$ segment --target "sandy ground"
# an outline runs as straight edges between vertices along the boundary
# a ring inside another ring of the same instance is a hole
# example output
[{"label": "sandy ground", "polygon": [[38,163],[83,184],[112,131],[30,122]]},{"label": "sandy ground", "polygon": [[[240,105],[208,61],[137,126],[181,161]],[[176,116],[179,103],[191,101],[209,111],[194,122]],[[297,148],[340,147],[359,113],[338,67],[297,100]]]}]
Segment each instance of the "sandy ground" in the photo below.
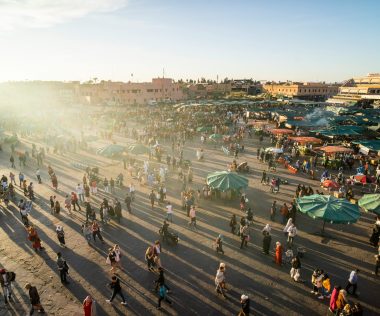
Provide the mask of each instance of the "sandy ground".
[{"label": "sandy ground", "polygon": [[[121,170],[127,178],[125,185],[137,180],[130,179],[120,163],[84,152],[62,156],[49,154],[42,172],[43,184],[39,185],[35,178],[35,163],[31,162],[22,170],[35,184],[36,198],[30,220],[37,228],[46,251],[35,254],[28,240],[16,206],[12,203],[7,210],[2,203],[0,211],[0,264],[8,270],[16,271],[17,277],[14,285],[15,301],[7,305],[0,299],[0,315],[24,315],[29,308],[27,294],[23,288],[26,281],[36,285],[48,315],[82,315],[81,301],[90,293],[97,301],[99,315],[236,315],[239,310],[239,299],[242,292],[250,296],[253,315],[325,315],[328,307],[327,299],[319,300],[311,293],[310,275],[315,267],[323,268],[330,276],[332,285],[339,284],[345,286],[350,271],[355,267],[360,267],[358,298],[349,297],[350,301],[360,301],[367,315],[380,315],[380,304],[377,298],[379,280],[373,276],[375,249],[369,245],[368,238],[374,218],[372,214],[364,214],[355,225],[326,225],[326,237],[319,236],[322,223],[297,213],[298,234],[294,245],[306,247],[307,251],[302,261],[302,277],[306,283],[294,283],[289,276],[290,265],[276,267],[273,261],[273,248],[269,257],[261,253],[262,238],[261,230],[268,221],[271,202],[276,199],[279,205],[291,201],[298,183],[311,184],[314,189],[319,189],[318,182],[301,175],[292,175],[280,166],[275,174],[289,181],[289,185],[283,185],[279,194],[274,195],[269,192],[269,187],[260,184],[261,171],[267,166],[256,161],[257,138],[246,139],[246,151],[237,161],[247,161],[252,170],[247,176],[249,180],[247,195],[255,215],[249,247],[241,251],[239,237],[230,234],[228,224],[232,213],[241,218],[238,201],[200,201],[197,209],[198,231],[194,232],[187,227],[188,218],[180,206],[180,189],[182,185],[176,174],[172,173],[167,181],[168,199],[174,204],[174,220],[170,227],[179,233],[180,241],[177,246],[163,244],[162,263],[166,270],[166,280],[173,292],[170,296],[174,303],[173,308],[163,303],[164,311],[156,311],[157,296],[152,290],[155,274],[147,271],[144,256],[146,247],[158,238],[158,230],[165,216],[164,206],[157,206],[151,211],[148,198],[150,188],[137,185],[137,194],[131,214],[127,214],[124,205],[122,224],[113,222],[104,227],[105,246],[98,242],[89,246],[81,235],[80,226],[84,220],[83,210],[71,216],[64,211],[58,217],[50,214],[48,200],[53,193],[47,174],[47,161],[56,171],[59,183],[58,199],[63,203],[64,197],[81,181],[84,171],[73,167],[73,162],[88,163],[99,167],[102,175],[115,177]],[[190,185],[196,189],[202,187],[207,173],[218,170],[224,170],[232,158],[224,155],[219,146],[207,145],[205,162],[195,162],[195,149],[200,145],[197,139],[185,145],[185,158],[191,159],[194,172],[194,182]],[[117,297],[112,306],[104,302],[112,293],[106,286],[110,278],[109,267],[105,262],[107,249],[117,242],[122,250],[122,263],[124,270],[120,275],[128,304],[125,308]],[[214,290],[214,277],[220,261],[227,265],[228,300],[218,297]],[[55,254],[60,250],[70,266],[69,285],[61,286],[55,262]],[[286,243],[278,215],[272,229],[272,249],[277,240]],[[10,170],[9,159],[9,148],[5,145],[0,155],[1,172],[8,175]],[[66,232],[67,249],[62,249],[57,242],[55,228],[58,224],[63,225]],[[224,237],[224,255],[217,254],[211,245],[220,232]],[[100,198],[107,194],[101,191],[98,197],[91,197],[94,206],[98,208]],[[115,196],[124,200],[126,189],[116,189]],[[21,139],[22,147],[31,147],[31,143],[37,141],[29,139]],[[118,143],[127,143],[132,141],[116,136]],[[99,141],[91,145],[95,148],[106,142]],[[18,188],[18,200],[22,194]],[[17,164],[16,176],[20,169]]]}]

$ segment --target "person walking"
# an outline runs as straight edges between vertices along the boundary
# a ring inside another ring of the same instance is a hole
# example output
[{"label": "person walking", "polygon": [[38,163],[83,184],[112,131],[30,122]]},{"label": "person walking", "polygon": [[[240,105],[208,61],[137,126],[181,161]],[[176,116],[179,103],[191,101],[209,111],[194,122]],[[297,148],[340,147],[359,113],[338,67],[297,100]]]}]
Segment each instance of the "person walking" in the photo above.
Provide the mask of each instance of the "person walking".
[{"label": "person walking", "polygon": [[104,241],[102,236],[100,232],[100,227],[97,221],[95,219],[92,224],[92,234],[94,242],[96,242],[96,236],[98,237],[100,241],[104,244]]},{"label": "person walking", "polygon": [[241,308],[239,313],[238,316],[249,316],[250,310],[250,301],[248,296],[242,293],[240,303],[241,304]]},{"label": "person walking", "polygon": [[[348,294],[356,295],[357,285],[358,277],[358,273],[361,271],[358,269],[354,269],[356,270],[351,271],[350,275],[348,279],[348,282],[345,289]],[[349,290],[352,286],[353,288],[352,294]]]},{"label": "person walking", "polygon": [[158,268],[159,275],[157,279],[155,281],[155,286],[154,291],[157,292],[160,287],[163,286],[166,288],[167,292],[167,293],[171,293],[171,291],[169,287],[167,285],[165,281],[164,273],[164,269],[161,267]]},{"label": "person walking", "polygon": [[67,210],[70,215],[72,214],[71,211],[71,198],[66,194],[64,202],[66,210]]},{"label": "person walking", "polygon": [[59,240],[60,246],[66,248],[65,241],[65,233],[62,226],[58,225],[56,228],[56,232],[58,240]]},{"label": "person walking", "polygon": [[128,213],[131,213],[131,208],[132,198],[130,194],[127,194],[125,200],[126,205]]},{"label": "person walking", "polygon": [[247,223],[245,222],[243,226],[241,226],[240,230],[240,234],[241,242],[240,249],[242,249],[244,245],[246,247],[248,246],[249,236],[249,227]]},{"label": "person walking", "polygon": [[80,212],[81,210],[81,208],[78,202],[78,197],[76,193],[75,192],[71,192],[71,203],[73,207],[73,210],[76,211],[76,206],[78,206]]},{"label": "person walking", "polygon": [[21,188],[25,178],[24,174],[20,171],[18,178],[19,176],[19,184],[20,188]]},{"label": "person walking", "polygon": [[294,256],[291,261],[291,266],[290,275],[293,281],[294,280],[295,282],[299,282],[300,278],[300,275],[301,263],[300,259],[298,255]]},{"label": "person walking", "polygon": [[79,197],[79,200],[83,203],[85,201],[84,196],[84,190],[83,185],[82,185],[79,183],[78,182],[76,189],[77,197]]},{"label": "person walking", "polygon": [[113,275],[109,284],[109,287],[113,290],[111,298],[108,300],[106,300],[107,303],[112,304],[112,302],[116,295],[118,295],[120,296],[122,300],[121,304],[123,305],[127,305],[125,298],[123,294],[122,289],[120,283],[120,279],[114,275]]},{"label": "person walking", "polygon": [[82,225],[82,232],[84,236],[87,241],[88,244],[90,244],[91,240],[92,232],[92,228],[90,224],[86,221],[87,222]]},{"label": "person walking", "polygon": [[57,258],[56,262],[60,275],[61,283],[65,284],[69,284],[70,282],[67,281],[67,276],[69,268],[66,261],[62,256],[61,252],[58,252],[57,254]]},{"label": "person walking", "polygon": [[263,231],[263,253],[267,255],[269,254],[269,252],[272,236],[271,238],[270,232],[266,231]]},{"label": "person walking", "polygon": [[276,211],[276,202],[277,204],[276,200],[274,201],[273,201],[270,211],[270,219],[271,221],[275,221]]},{"label": "person walking", "polygon": [[114,210],[115,216],[118,223],[122,222],[121,221],[122,214],[122,210],[121,203],[117,200],[119,199],[115,199]]},{"label": "person walking", "polygon": [[106,261],[107,264],[111,265],[111,269],[110,270],[111,273],[115,274],[117,262],[116,264],[116,254],[113,248],[109,248],[109,250]]},{"label": "person walking", "polygon": [[173,208],[172,204],[168,201],[166,207],[166,220],[169,221],[169,219],[172,224],[173,220],[172,222],[173,214]]},{"label": "person walking", "polygon": [[89,294],[85,299],[82,304],[84,313],[84,316],[96,316],[96,302]]},{"label": "person walking", "polygon": [[2,288],[4,297],[4,301],[6,305],[11,298],[12,298],[12,282],[15,281],[16,274],[13,272],[7,271],[4,269],[0,269],[0,284]]},{"label": "person walking", "polygon": [[40,250],[40,251],[44,250],[44,249],[41,244],[41,241],[39,237],[36,229],[31,225],[31,226],[26,227],[26,229],[28,233],[28,239],[32,242],[32,246],[35,251]]},{"label": "person walking", "polygon": [[190,218],[190,222],[188,224],[189,227],[193,227],[195,231],[197,231],[196,220],[196,215],[195,206],[192,206],[189,213]]},{"label": "person walking", "polygon": [[40,169],[38,168],[36,171],[36,176],[39,184],[43,183],[42,182]]},{"label": "person walking", "polygon": [[104,178],[103,182],[104,190],[106,193],[109,193],[109,183],[107,179],[108,178]]},{"label": "person walking", "polygon": [[151,207],[153,211],[154,208],[154,204],[156,197],[154,191],[155,190],[151,190],[151,193],[149,195],[150,203],[151,201]]},{"label": "person walking", "polygon": [[28,283],[25,286],[25,288],[28,292],[30,300],[31,305],[32,305],[31,309],[29,313],[30,316],[34,314],[34,312],[36,309],[41,313],[45,313],[43,306],[41,305],[40,298],[39,294],[36,287],[31,285],[32,284]]},{"label": "person walking", "polygon": [[376,274],[374,275],[378,276],[378,271],[380,267],[380,255],[376,255],[374,256],[375,258],[375,272],[372,274]]},{"label": "person walking", "polygon": [[282,246],[280,242],[278,241],[276,242],[275,255],[275,262],[276,264],[281,266],[282,264]]},{"label": "person walking", "polygon": [[236,221],[236,216],[237,215],[233,214],[230,220],[230,221],[229,225],[231,229],[231,233],[234,235],[236,230],[237,220]]},{"label": "person walking", "polygon": [[217,293],[222,295],[225,299],[227,298],[225,294],[225,265],[224,263],[220,263],[219,267],[216,274],[215,281],[215,286],[216,286],[215,290]]},{"label": "person walking", "polygon": [[164,299],[170,306],[173,304],[169,299],[167,296],[167,291],[168,293],[167,287],[166,289],[165,285],[163,285],[159,287],[159,293],[158,304],[157,309],[160,310],[162,309],[161,304],[161,303]]},{"label": "person walking", "polygon": [[288,249],[291,249],[293,245],[294,238],[297,234],[297,230],[296,226],[292,223],[291,223],[287,230],[288,237],[287,240],[287,245]]},{"label": "person walking", "polygon": [[11,168],[16,168],[15,165],[14,161],[15,162],[14,156],[11,154],[10,158]]},{"label": "person walking", "polygon": [[223,236],[220,234],[219,234],[215,241],[215,245],[216,251],[217,253],[222,252],[220,253],[224,254],[223,247]]}]

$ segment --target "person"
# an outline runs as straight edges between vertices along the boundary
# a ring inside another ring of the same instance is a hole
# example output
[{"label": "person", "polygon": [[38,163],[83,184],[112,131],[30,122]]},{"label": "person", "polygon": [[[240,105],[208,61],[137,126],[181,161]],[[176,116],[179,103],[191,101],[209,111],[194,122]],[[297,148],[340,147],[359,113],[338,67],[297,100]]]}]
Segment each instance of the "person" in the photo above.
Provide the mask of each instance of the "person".
[{"label": "person", "polygon": [[234,234],[235,234],[236,228],[237,223],[236,216],[237,215],[233,214],[230,220],[230,221],[229,225],[231,229],[231,233]]},{"label": "person", "polygon": [[[357,276],[360,270],[358,269],[354,269],[356,270],[351,271],[348,281],[347,285],[346,286],[346,292],[353,295],[356,295],[356,291],[357,287],[358,276]],[[349,290],[352,286],[353,288],[353,290],[351,294],[349,291]]]},{"label": "person", "polygon": [[58,252],[57,254],[57,258],[56,262],[60,275],[61,283],[68,284],[70,283],[67,280],[67,276],[69,268],[66,262],[67,261],[63,259],[61,252]]},{"label": "person", "polygon": [[300,276],[301,262],[299,257],[298,254],[296,256],[292,258],[291,263],[291,267],[292,267],[290,271],[290,275],[293,281],[294,280],[295,282],[299,282],[300,278]]},{"label": "person", "polygon": [[249,236],[249,227],[245,220],[244,225],[241,225],[240,230],[240,234],[241,242],[240,249],[242,249],[244,245],[246,247],[248,246]]},{"label": "person", "polygon": [[336,315],[340,315],[340,313],[343,309],[345,305],[346,305],[348,301],[347,300],[347,294],[346,290],[342,289],[341,289],[337,297],[336,304],[336,310],[335,308]]},{"label": "person", "polygon": [[287,244],[288,248],[291,249],[293,245],[294,238],[297,234],[297,229],[296,227],[292,222],[287,230],[288,235]]},{"label": "person", "polygon": [[323,299],[324,297],[329,298],[331,297],[330,291],[331,289],[331,284],[329,276],[328,276],[326,272],[323,276],[322,281],[322,294],[319,298],[319,299]]},{"label": "person", "polygon": [[100,232],[100,227],[97,221],[95,219],[92,224],[92,233],[94,241],[95,243],[96,241],[96,235],[99,238],[102,243],[104,243],[103,237],[102,236]]},{"label": "person", "polygon": [[278,241],[276,242],[275,255],[275,262],[276,264],[281,266],[282,264],[282,246],[280,242]]},{"label": "person", "polygon": [[109,252],[108,253],[106,262],[111,265],[110,273],[111,272],[115,274],[116,267],[117,263],[116,262],[116,254],[113,248],[109,248]]},{"label": "person", "polygon": [[318,295],[322,287],[323,271],[322,269],[316,268],[313,272],[311,278],[312,287],[313,287],[311,291],[312,294]]},{"label": "person", "polygon": [[32,242],[32,246],[35,251],[39,250],[41,251],[44,249],[41,244],[41,241],[38,235],[37,230],[32,226],[28,226],[30,227],[26,227],[28,234],[28,239]]},{"label": "person", "polygon": [[171,292],[169,287],[167,285],[165,281],[164,273],[164,269],[161,267],[158,268],[159,275],[157,279],[155,281],[155,292],[157,292],[159,288],[159,287],[164,286],[166,289],[168,294],[169,293]]},{"label": "person", "polygon": [[240,303],[241,304],[241,308],[239,313],[238,316],[249,316],[250,310],[250,301],[248,296],[242,293]]},{"label": "person", "polygon": [[16,168],[15,165],[14,161],[15,162],[14,156],[11,154],[10,159],[11,164],[11,168]]},{"label": "person", "polygon": [[82,307],[83,305],[84,316],[96,316],[96,301],[89,295],[88,295],[83,302]]},{"label": "person", "polygon": [[114,210],[117,222],[120,223],[121,221],[122,214],[122,210],[121,203],[117,200],[119,199],[115,199],[115,201]]},{"label": "person", "polygon": [[21,199],[18,204],[19,209],[22,221],[25,227],[29,226],[28,215],[28,211],[27,211],[25,202]]},{"label": "person", "polygon": [[83,186],[79,183],[78,183],[76,188],[76,192],[77,196],[81,202],[84,202],[85,201],[84,196],[84,190]]},{"label": "person", "polygon": [[265,183],[264,184],[266,183],[266,179],[267,175],[265,170],[263,170],[262,174],[261,183]]},{"label": "person", "polygon": [[189,226],[194,228],[195,230],[196,231],[197,231],[196,220],[196,215],[195,206],[191,206],[189,214],[190,218],[190,222],[188,224]]},{"label": "person", "polygon": [[154,261],[154,256],[155,256],[154,252],[154,248],[153,246],[149,246],[146,251],[145,254],[145,258],[147,263],[148,269],[150,272],[154,271],[155,262]]},{"label": "person", "polygon": [[54,208],[54,212],[55,214],[59,214],[60,212],[60,204],[58,200],[56,200],[55,203]]},{"label": "person", "polygon": [[282,224],[285,224],[287,219],[288,219],[289,209],[286,203],[284,203],[280,210],[280,212],[282,216]]},{"label": "person", "polygon": [[114,192],[115,186],[115,182],[113,178],[111,177],[109,184],[110,182],[110,188],[112,195]]},{"label": "person", "polygon": [[219,268],[217,271],[215,279],[215,283],[216,287],[215,290],[217,293],[222,295],[225,299],[227,298],[224,291],[225,287],[225,265],[224,263],[220,263]]},{"label": "person", "polygon": [[[72,214],[71,211],[71,198],[66,194],[64,202],[66,210],[67,210],[70,215]],[[87,210],[86,212],[86,218],[87,216]]]},{"label": "person", "polygon": [[41,175],[39,167],[36,171],[36,176],[39,184],[43,183],[42,182]]},{"label": "person", "polygon": [[337,301],[339,293],[341,289],[342,288],[338,285],[335,285],[330,298],[329,309],[330,312],[335,314],[335,313],[337,309]]},{"label": "person", "polygon": [[220,253],[224,254],[223,247],[223,236],[220,234],[219,234],[215,241],[216,251],[217,253],[222,252]]},{"label": "person", "polygon": [[2,288],[4,297],[4,301],[6,305],[11,298],[12,298],[12,283],[15,279],[16,275],[14,272],[7,271],[4,269],[0,269],[0,284]]},{"label": "person", "polygon": [[273,201],[270,211],[270,219],[271,221],[275,221],[276,209],[276,201],[277,200]]},{"label": "person", "polygon": [[111,304],[113,300],[117,294],[121,297],[122,301],[121,304],[123,305],[127,305],[127,304],[124,297],[120,283],[120,279],[113,275],[109,284],[109,287],[113,290],[111,298],[108,300],[105,301],[110,304]]},{"label": "person", "polygon": [[168,299],[167,294],[168,291],[164,284],[159,287],[159,293],[158,304],[157,308],[158,310],[162,309],[161,304],[162,301],[164,300],[170,305],[174,304]]},{"label": "person", "polygon": [[127,208],[127,210],[130,214],[131,212],[131,207],[132,199],[130,195],[131,194],[127,194],[126,199],[125,197],[125,201]]},{"label": "person", "polygon": [[151,204],[152,211],[154,208],[154,204],[156,197],[155,192],[154,194],[154,190],[151,190],[151,194],[150,192],[149,197]]},{"label": "person", "polygon": [[172,205],[168,200],[166,208],[167,209],[166,220],[169,221],[169,219],[172,224],[173,220],[172,222],[173,212],[173,207]]},{"label": "person", "polygon": [[62,226],[58,225],[56,228],[56,232],[58,240],[59,240],[60,246],[65,247],[66,249],[65,240],[65,233]]},{"label": "person", "polygon": [[376,255],[374,256],[375,258],[375,271],[374,273],[377,277],[378,275],[378,271],[380,267],[380,255]]},{"label": "person", "polygon": [[89,245],[91,241],[92,231],[91,225],[86,221],[82,226],[82,232],[86,240],[87,240],[87,241]]},{"label": "person", "polygon": [[263,253],[267,255],[269,254],[269,252],[271,241],[271,236],[269,232],[270,231],[263,231]]},{"label": "person", "polygon": [[73,210],[76,211],[76,206],[78,206],[80,212],[81,210],[81,208],[78,202],[78,197],[76,193],[75,192],[71,192],[71,203],[73,207]]},{"label": "person", "polygon": [[31,285],[32,284],[28,283],[25,286],[25,288],[28,292],[30,300],[31,305],[32,305],[29,315],[33,315],[35,309],[37,309],[40,313],[44,313],[45,312],[43,306],[41,305],[40,298],[39,294],[36,287]]}]

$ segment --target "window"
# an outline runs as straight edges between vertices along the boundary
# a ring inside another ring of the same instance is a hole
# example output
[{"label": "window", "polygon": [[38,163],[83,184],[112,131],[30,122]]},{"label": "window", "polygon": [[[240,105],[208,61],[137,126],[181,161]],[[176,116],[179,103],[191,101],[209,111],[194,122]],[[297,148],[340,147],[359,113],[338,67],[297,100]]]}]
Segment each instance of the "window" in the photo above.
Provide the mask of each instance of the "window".
[{"label": "window", "polygon": [[158,89],[155,89],[155,92],[158,92]]},{"label": "window", "polygon": [[147,89],[147,92],[152,93],[153,91],[153,89]]}]

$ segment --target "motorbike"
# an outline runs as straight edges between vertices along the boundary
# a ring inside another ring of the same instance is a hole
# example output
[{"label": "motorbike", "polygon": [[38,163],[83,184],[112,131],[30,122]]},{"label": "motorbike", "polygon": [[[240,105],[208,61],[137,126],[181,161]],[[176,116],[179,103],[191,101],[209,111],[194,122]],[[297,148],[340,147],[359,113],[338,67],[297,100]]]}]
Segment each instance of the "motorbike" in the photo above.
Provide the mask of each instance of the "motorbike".
[{"label": "motorbike", "polygon": [[248,173],[249,171],[249,169],[248,162],[243,162],[241,163],[237,166],[236,171],[239,172],[244,173],[244,172]]},{"label": "motorbike", "polygon": [[173,231],[171,231],[168,229],[167,228],[166,233],[164,233],[162,228],[159,229],[159,234],[162,240],[166,240],[170,242],[174,245],[177,245],[179,241],[179,239],[178,234]]}]

